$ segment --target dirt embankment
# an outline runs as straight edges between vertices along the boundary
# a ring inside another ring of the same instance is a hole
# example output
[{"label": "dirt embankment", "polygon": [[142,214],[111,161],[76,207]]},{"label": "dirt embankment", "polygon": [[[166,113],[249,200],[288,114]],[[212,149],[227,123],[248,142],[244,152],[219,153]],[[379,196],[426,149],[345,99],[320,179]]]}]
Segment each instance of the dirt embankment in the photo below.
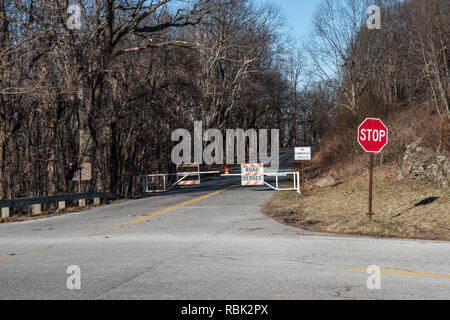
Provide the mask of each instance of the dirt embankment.
[{"label": "dirt embankment", "polygon": [[405,179],[401,181],[396,180],[395,167],[383,167],[375,169],[374,192],[374,216],[372,220],[367,217],[368,205],[368,174],[361,175],[338,181],[332,186],[321,189],[314,187],[312,177],[316,176],[321,172],[319,164],[312,161],[306,168],[309,178],[308,185],[302,196],[294,192],[279,192],[275,194],[263,210],[265,214],[280,222],[313,231],[384,237],[412,238],[436,240],[450,240],[450,188],[443,188],[433,183],[418,183]]}]

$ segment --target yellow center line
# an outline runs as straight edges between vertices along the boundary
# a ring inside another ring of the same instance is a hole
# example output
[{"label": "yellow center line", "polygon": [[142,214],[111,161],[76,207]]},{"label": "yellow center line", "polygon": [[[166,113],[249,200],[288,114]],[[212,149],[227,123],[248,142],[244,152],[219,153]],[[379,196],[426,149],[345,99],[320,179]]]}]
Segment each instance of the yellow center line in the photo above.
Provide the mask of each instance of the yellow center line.
[{"label": "yellow center line", "polygon": [[[152,218],[174,210],[200,201],[219,194],[230,189],[240,185],[241,184],[236,184],[227,187],[223,189],[210,193],[200,197],[189,200],[179,204],[174,205],[169,207],[149,214],[120,224],[116,226],[112,227],[112,229],[119,229],[121,226],[130,225],[145,221]],[[8,256],[6,257],[0,257],[0,261],[9,259],[13,256]],[[96,232],[96,234],[102,234],[106,232],[105,230]],[[43,249],[34,249],[30,251],[33,252],[41,251]],[[287,153],[279,157],[277,161],[278,161],[289,153]],[[89,238],[89,236],[81,236],[80,239],[85,239]],[[65,244],[64,242],[59,242],[56,244],[60,245]]]},{"label": "yellow center line", "polygon": [[[380,269],[380,272],[384,274],[406,275],[409,276],[425,277],[436,278],[441,278],[450,279],[450,275],[433,273],[419,272],[405,270],[393,269]],[[340,269],[348,271],[357,271],[366,272],[368,268],[358,267],[342,267],[344,268],[340,268]]]},{"label": "yellow center line", "polygon": [[203,196],[186,201],[182,203],[178,204],[172,206],[143,216],[120,224],[117,226],[113,227],[113,229],[117,229],[123,226],[127,225],[131,225],[145,221],[149,219],[160,215],[174,210],[200,201],[216,195],[237,186],[238,185],[233,185],[223,189],[207,194]]},{"label": "yellow center line", "polygon": [[292,153],[290,152],[286,152],[285,154],[281,155],[278,159],[278,161],[288,155]]},{"label": "yellow center line", "polygon": [[[123,226],[136,224],[145,221],[149,219],[163,214],[185,206],[189,205],[208,198],[214,196],[241,184],[236,184],[214,192],[205,195],[185,202],[157,211],[129,221],[125,222],[113,227],[112,229],[118,229]],[[287,152],[278,158],[277,161],[291,153]]]},{"label": "yellow center line", "polygon": [[11,258],[14,256],[8,256],[4,257],[0,257],[0,261],[6,260]]}]

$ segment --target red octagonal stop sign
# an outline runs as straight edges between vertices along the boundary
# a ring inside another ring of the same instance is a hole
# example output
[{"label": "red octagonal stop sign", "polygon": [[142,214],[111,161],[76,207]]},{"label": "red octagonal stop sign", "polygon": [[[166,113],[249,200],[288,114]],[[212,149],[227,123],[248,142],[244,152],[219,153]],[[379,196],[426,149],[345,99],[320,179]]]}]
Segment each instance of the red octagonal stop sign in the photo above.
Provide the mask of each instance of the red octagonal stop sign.
[{"label": "red octagonal stop sign", "polygon": [[358,127],[358,142],[366,152],[378,153],[387,145],[388,139],[388,130],[387,128],[380,119],[368,118]]}]

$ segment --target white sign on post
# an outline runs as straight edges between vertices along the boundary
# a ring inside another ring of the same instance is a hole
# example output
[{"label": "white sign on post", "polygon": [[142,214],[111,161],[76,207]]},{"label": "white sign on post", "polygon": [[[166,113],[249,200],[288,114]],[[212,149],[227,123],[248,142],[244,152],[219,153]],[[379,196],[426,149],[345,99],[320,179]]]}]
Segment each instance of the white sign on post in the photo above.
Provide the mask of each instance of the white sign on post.
[{"label": "white sign on post", "polygon": [[296,147],[295,150],[295,160],[298,161],[303,160],[307,161],[311,160],[311,147]]},{"label": "white sign on post", "polygon": [[241,164],[241,185],[246,186],[260,185],[264,185],[264,169],[263,164]]}]

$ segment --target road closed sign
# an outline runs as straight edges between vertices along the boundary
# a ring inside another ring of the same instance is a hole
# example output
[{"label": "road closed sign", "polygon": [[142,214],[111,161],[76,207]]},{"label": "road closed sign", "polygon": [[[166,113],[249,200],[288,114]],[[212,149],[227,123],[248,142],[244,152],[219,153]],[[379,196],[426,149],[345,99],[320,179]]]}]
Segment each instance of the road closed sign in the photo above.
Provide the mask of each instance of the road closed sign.
[{"label": "road closed sign", "polygon": [[241,164],[241,185],[245,186],[264,185],[264,169],[263,164]]}]

